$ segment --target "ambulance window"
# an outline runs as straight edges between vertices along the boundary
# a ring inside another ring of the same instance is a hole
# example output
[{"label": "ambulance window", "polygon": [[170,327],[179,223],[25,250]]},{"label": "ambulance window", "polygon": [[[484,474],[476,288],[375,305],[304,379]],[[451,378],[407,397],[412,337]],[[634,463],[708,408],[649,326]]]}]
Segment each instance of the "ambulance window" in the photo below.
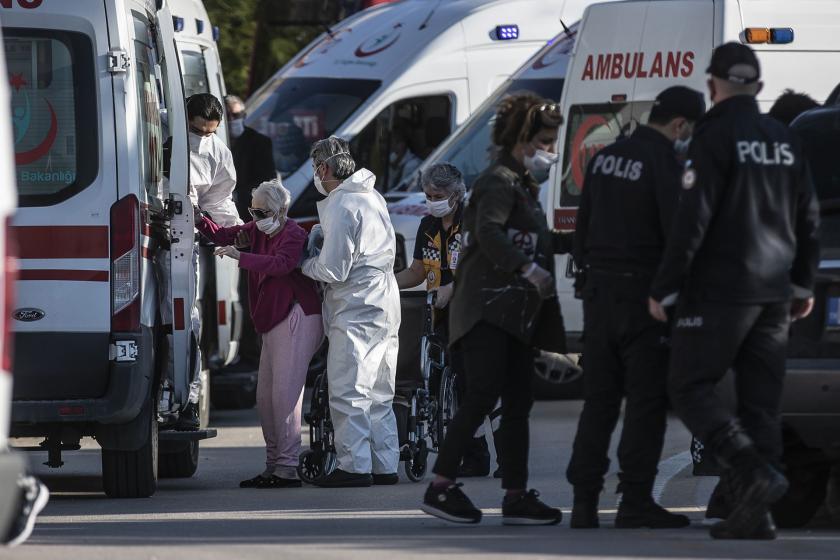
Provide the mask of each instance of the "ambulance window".
[{"label": "ambulance window", "polygon": [[95,61],[90,40],[85,34],[52,30],[3,28],[3,40],[12,97],[12,118],[17,178],[21,206],[41,206],[54,204],[70,197],[91,184],[98,172],[98,119],[96,106]]},{"label": "ambulance window", "polygon": [[380,113],[351,143],[351,149],[358,163],[374,172],[377,177],[377,188],[382,191],[392,190],[410,176],[430,153],[450,135],[452,118],[452,103],[448,94],[406,99],[393,104]]},{"label": "ambulance window", "polygon": [[150,199],[160,199],[164,197],[163,164],[163,137],[158,82],[154,70],[156,62],[153,36],[147,22],[135,16],[134,62],[133,67],[135,75],[138,111],[137,120],[137,129],[139,157],[140,180]]},{"label": "ambulance window", "polygon": [[635,102],[633,103],[610,103],[572,106],[567,117],[566,136],[564,141],[560,207],[577,207],[583,185],[586,168],[590,160],[598,150],[612,143],[621,136],[631,133],[637,124],[646,122],[652,102]]},{"label": "ambulance window", "polygon": [[199,51],[191,51],[186,50],[181,51],[183,80],[184,84],[185,97],[189,97],[195,94],[202,93],[210,93],[209,82],[206,71],[206,64],[203,52]]}]

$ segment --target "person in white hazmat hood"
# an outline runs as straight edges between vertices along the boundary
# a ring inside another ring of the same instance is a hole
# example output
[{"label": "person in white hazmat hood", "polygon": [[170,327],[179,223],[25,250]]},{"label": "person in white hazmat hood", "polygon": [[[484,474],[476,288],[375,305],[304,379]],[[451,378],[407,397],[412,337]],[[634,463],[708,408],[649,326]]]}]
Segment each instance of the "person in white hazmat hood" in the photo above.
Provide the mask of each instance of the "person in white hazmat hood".
[{"label": "person in white hazmat hood", "polygon": [[[190,176],[189,195],[192,203],[199,211],[206,212],[212,220],[220,226],[227,227],[242,224],[232,194],[236,185],[236,173],[231,151],[215,133],[224,115],[224,107],[216,97],[207,92],[190,96],[186,101],[189,124],[189,136]],[[199,414],[197,401],[199,387],[198,370],[199,358],[192,372],[190,402],[179,416],[178,425],[179,429],[197,429],[199,425]],[[200,316],[195,301],[193,305],[191,316],[191,328],[197,344],[200,330]],[[196,242],[193,255],[196,273],[196,300],[203,291],[199,273],[199,246]]]},{"label": "person in white hazmat hood", "polygon": [[335,137],[315,142],[311,150],[316,188],[327,198],[317,203],[324,244],[318,256],[304,261],[301,268],[305,275],[326,285],[323,307],[325,327],[329,340],[327,371],[330,404],[338,463],[337,469],[315,484],[324,487],[355,487],[398,483],[399,454],[397,428],[392,406],[394,396],[400,320],[400,297],[393,270],[396,248],[395,235],[383,197],[374,188],[376,176],[366,168],[355,171],[355,164],[346,141]]}]

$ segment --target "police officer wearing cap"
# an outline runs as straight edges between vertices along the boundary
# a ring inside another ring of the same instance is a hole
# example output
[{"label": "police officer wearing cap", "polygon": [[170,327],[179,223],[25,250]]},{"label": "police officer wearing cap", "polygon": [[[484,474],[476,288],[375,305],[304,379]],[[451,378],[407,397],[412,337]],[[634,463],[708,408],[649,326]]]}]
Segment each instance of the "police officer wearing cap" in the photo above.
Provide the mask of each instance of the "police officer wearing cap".
[{"label": "police officer wearing cap", "polygon": [[575,488],[571,528],[598,528],[598,500],[609,465],[608,447],[620,413],[622,399],[626,399],[624,423],[619,451],[621,504],[614,524],[623,528],[677,528],[689,525],[688,517],[670,513],[653,501],[652,491],[666,431],[668,339],[667,327],[649,317],[646,297],[663,252],[679,196],[681,168],[674,146],[687,140],[706,107],[701,93],[680,86],[666,89],[656,99],[647,124],[638,127],[629,138],[622,139],[598,152],[588,165],[578,214],[573,257],[586,278],[578,288],[584,303],[584,404],[566,477]]},{"label": "police officer wearing cap", "polygon": [[[711,528],[713,538],[770,539],[776,535],[768,510],[785,492],[789,484],[779,470],[782,448],[779,409],[785,371],[785,356],[790,321],[806,317],[814,307],[812,293],[818,260],[818,209],[808,168],[793,134],[781,123],[760,113],[755,97],[761,89],[759,62],[754,52],[745,45],[730,42],[715,49],[709,68],[708,88],[714,106],[697,125],[682,180],[682,194],[663,261],[652,287],[649,303],[652,316],[666,321],[664,306],[676,299],[676,316],[672,339],[669,384],[671,400],[686,425],[722,463],[736,504],[726,519]],[[737,413],[726,407],[714,390],[729,368],[735,371]]]}]

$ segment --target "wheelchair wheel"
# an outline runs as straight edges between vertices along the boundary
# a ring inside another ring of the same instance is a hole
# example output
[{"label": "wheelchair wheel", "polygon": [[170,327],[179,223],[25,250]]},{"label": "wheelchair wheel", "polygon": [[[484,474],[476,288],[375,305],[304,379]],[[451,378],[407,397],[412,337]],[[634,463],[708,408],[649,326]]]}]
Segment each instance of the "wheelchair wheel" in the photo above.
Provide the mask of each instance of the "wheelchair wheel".
[{"label": "wheelchair wheel", "polygon": [[329,452],[317,451],[309,449],[301,454],[297,471],[299,478],[305,483],[312,484],[321,478],[329,474],[335,469],[337,461],[336,454]]},{"label": "wheelchair wheel", "polygon": [[423,480],[427,471],[428,463],[428,448],[425,441],[421,441],[418,445],[416,452],[412,454],[410,458],[405,461],[404,466],[406,476],[413,482],[419,482]]},{"label": "wheelchair wheel", "polygon": [[435,424],[437,440],[436,445],[441,446],[445,438],[447,429],[455,415],[458,405],[458,398],[455,383],[455,372],[447,366],[442,373],[440,383],[440,388],[437,395],[438,403],[437,401]]}]

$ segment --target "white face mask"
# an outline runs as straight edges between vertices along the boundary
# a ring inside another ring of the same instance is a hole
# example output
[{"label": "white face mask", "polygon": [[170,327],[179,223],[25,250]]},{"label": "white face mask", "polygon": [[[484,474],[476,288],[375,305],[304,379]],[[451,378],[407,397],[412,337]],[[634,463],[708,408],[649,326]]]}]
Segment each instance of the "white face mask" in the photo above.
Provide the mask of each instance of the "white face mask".
[{"label": "white face mask", "polygon": [[188,140],[189,140],[189,147],[190,151],[196,152],[200,152],[207,148],[209,142],[213,141],[210,136],[203,136],[190,132]]},{"label": "white face mask", "polygon": [[244,120],[240,118],[241,119],[233,119],[229,120],[229,128],[231,135],[235,138],[241,136],[244,132],[245,127]]},{"label": "white face mask", "polygon": [[426,198],[425,204],[430,214],[435,217],[440,218],[444,217],[450,214],[455,209],[450,204],[449,199],[434,201]]},{"label": "white face mask", "polygon": [[543,172],[547,170],[558,161],[559,156],[538,148],[532,156],[525,155],[523,164],[531,173]]},{"label": "white face mask", "polygon": [[318,167],[333,158],[339,155],[344,155],[342,154],[350,155],[349,152],[340,152],[329,157],[316,167],[314,171],[313,176],[314,185],[316,189],[321,195],[325,197],[329,196],[329,192],[325,188],[323,185],[323,182],[318,175]]},{"label": "white face mask", "polygon": [[257,228],[262,232],[266,234],[271,234],[278,230],[282,226],[283,222],[279,220],[274,216],[272,216],[259,220],[255,222]]}]

